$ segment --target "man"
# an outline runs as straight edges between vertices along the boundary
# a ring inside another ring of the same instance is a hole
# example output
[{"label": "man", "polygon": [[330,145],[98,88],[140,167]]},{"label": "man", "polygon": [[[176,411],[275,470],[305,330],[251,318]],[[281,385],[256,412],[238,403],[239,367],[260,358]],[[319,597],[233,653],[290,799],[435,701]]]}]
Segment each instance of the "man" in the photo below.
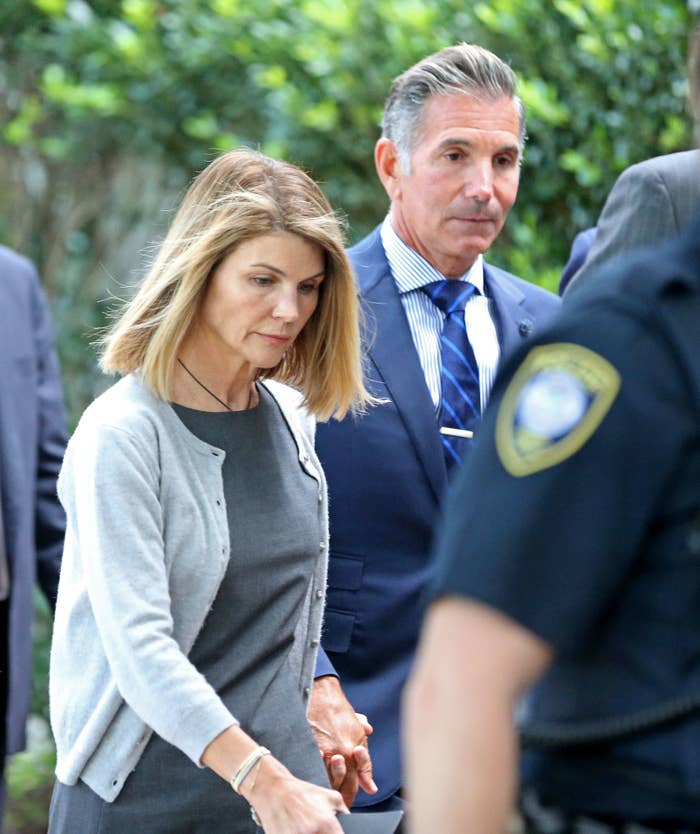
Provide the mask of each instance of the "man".
[{"label": "man", "polygon": [[622,173],[611,190],[597,224],[597,231],[589,240],[590,250],[576,272],[564,273],[560,285],[560,295],[569,285],[573,288],[597,273],[604,263],[637,247],[658,243],[676,236],[687,227],[700,200],[700,180],[696,174],[700,161],[700,151],[694,150],[651,158],[631,166]]},{"label": "man", "polygon": [[56,481],[66,443],[64,415],[59,374],[46,307],[35,270],[28,261],[5,247],[0,247],[0,364],[2,368],[0,394],[0,704],[2,719],[0,727],[0,829],[4,807],[5,789],[2,777],[6,756],[23,749],[25,742],[25,723],[30,704],[32,664],[31,655],[31,633],[34,583],[37,578],[51,605],[55,602],[64,529],[64,516],[56,495]]},{"label": "man", "polygon": [[[400,695],[412,663],[420,621],[420,600],[433,572],[428,556],[434,522],[449,475],[469,453],[470,440],[500,361],[558,309],[558,298],[483,261],[483,257],[501,230],[517,193],[525,131],[523,106],[515,94],[515,75],[498,57],[476,45],[459,44],[427,57],[395,80],[385,106],[382,136],[375,146],[375,166],[392,204],[385,221],[350,251],[367,320],[365,339],[367,384],[382,402],[361,419],[350,418],[317,427],[317,449],[330,485],[331,548],[323,646],[332,666],[319,662],[309,715],[326,758],[340,767],[336,785],[349,765],[344,795],[350,802],[358,784],[351,751],[365,736],[348,703],[367,716],[374,729],[370,744],[378,792],[359,794],[355,807],[381,810],[400,806],[401,768],[399,737]],[[458,292],[443,313],[441,293]]]},{"label": "man", "polygon": [[[521,808],[526,834],[645,834],[700,831],[700,309],[700,213],[681,238],[613,266],[579,287],[555,324],[504,369],[470,461],[453,493],[438,551],[438,573],[414,676],[407,692],[408,785],[414,804],[414,834],[494,834],[505,829],[516,791],[517,743],[513,726],[514,705],[536,680],[520,710],[525,744]],[[696,112],[700,116],[700,30],[696,31],[693,70]]]},{"label": "man", "polygon": [[580,269],[583,265],[589,253],[597,234],[597,227],[591,227],[577,234],[573,241],[568,261],[563,269],[559,284],[558,292],[561,297],[574,276]]}]

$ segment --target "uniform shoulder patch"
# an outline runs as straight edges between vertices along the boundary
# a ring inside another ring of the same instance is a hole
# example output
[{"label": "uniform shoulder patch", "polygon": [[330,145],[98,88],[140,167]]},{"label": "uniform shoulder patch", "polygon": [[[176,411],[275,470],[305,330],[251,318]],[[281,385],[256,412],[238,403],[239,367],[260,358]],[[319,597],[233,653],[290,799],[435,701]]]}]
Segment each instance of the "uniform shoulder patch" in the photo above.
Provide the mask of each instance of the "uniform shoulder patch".
[{"label": "uniform shoulder patch", "polygon": [[573,343],[555,343],[532,348],[509,384],[500,405],[496,427],[496,446],[499,457],[506,470],[515,477],[523,477],[556,465],[576,453],[595,432],[610,408],[620,388],[620,374],[606,359],[589,349]]}]

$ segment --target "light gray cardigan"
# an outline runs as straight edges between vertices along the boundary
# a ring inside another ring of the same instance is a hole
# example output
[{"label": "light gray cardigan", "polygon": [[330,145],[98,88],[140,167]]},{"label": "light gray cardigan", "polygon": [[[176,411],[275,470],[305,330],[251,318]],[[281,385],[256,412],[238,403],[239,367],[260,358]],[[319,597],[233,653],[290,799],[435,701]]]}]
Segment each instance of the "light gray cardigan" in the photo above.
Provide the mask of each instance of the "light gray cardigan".
[{"label": "light gray cardigan", "polygon": [[[57,779],[73,785],[80,778],[105,801],[114,801],[139,760],[153,731],[180,749],[199,765],[202,752],[218,734],[237,721],[187,657],[213,602],[228,565],[230,541],[222,477],[223,451],[198,439],[184,426],[168,403],[159,400],[134,376],[125,377],[98,398],[85,412],[69,444],[58,483],[59,496],[68,516],[51,655],[50,684],[51,723],[57,749]],[[266,380],[265,385],[279,405],[297,445],[301,465],[318,482],[323,524],[319,557],[295,633],[294,651],[303,652],[301,688],[311,684],[316,656],[305,648],[320,637],[327,564],[328,523],[326,482],[313,448],[314,420],[300,408],[301,395],[286,386]]]}]

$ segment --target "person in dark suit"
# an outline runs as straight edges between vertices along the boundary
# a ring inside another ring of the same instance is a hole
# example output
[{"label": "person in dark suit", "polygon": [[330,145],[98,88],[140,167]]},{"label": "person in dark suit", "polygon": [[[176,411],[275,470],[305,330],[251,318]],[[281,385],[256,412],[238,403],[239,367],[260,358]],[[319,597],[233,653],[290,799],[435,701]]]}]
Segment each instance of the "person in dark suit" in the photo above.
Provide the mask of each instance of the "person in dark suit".
[{"label": "person in dark suit", "polygon": [[[515,93],[515,75],[496,55],[476,45],[458,44],[428,57],[395,79],[384,110],[383,133],[375,148],[376,169],[391,201],[390,215],[350,252],[366,317],[365,341],[367,381],[372,394],[384,401],[360,419],[346,419],[317,426],[317,449],[329,482],[331,539],[328,592],[323,641],[308,714],[326,757],[343,753],[337,775],[346,802],[351,801],[359,783],[351,752],[364,740],[363,722],[355,720],[354,709],[367,716],[374,730],[369,740],[378,792],[358,794],[354,809],[382,810],[400,806],[399,702],[413,658],[419,629],[422,592],[433,576],[428,554],[435,521],[449,475],[469,452],[470,438],[500,362],[559,308],[557,297],[486,262],[482,258],[500,232],[517,194],[525,131],[523,106]],[[470,379],[478,378],[478,389],[463,400],[462,429],[449,424],[452,390],[448,385],[447,320],[456,320],[463,339],[459,357],[469,353]],[[457,302],[444,313],[433,297],[451,287],[470,299],[457,315]]]},{"label": "person in dark suit", "polygon": [[689,225],[695,209],[700,202],[700,177],[696,174],[700,168],[700,149],[653,157],[631,166],[622,173],[611,190],[597,224],[597,232],[584,261],[566,283],[562,275],[560,294],[579,285],[598,272],[602,264],[635,248],[664,241],[677,235]]},{"label": "person in dark suit", "polygon": [[55,603],[64,531],[64,515],[56,494],[56,480],[66,444],[65,422],[60,379],[48,314],[36,272],[28,260],[5,247],[0,247],[0,393],[0,703],[2,720],[0,724],[0,830],[4,808],[5,789],[3,780],[5,757],[25,747],[25,724],[30,705],[32,672],[31,635],[34,584],[37,579],[51,606]]},{"label": "person in dark suit", "polygon": [[583,265],[590,251],[592,245],[596,238],[597,232],[597,227],[592,227],[582,231],[576,235],[573,242],[568,260],[562,272],[558,290],[560,296],[562,296],[574,276],[580,269]]}]

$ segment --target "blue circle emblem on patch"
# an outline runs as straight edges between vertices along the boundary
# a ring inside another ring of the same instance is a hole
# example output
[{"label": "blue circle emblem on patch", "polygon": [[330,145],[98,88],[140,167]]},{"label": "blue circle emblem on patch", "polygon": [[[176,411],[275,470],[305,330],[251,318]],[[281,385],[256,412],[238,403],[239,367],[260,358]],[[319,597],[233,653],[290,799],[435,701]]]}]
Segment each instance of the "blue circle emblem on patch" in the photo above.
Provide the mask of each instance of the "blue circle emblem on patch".
[{"label": "blue circle emblem on patch", "polygon": [[541,371],[527,381],[521,390],[516,407],[515,421],[517,425],[535,434],[553,439],[564,436],[574,428],[586,414],[591,399],[582,381],[578,376],[566,369],[552,369]]},{"label": "blue circle emblem on patch", "polygon": [[532,349],[510,381],[500,404],[496,426],[496,449],[504,468],[515,477],[524,477],[554,466],[575,454],[597,430],[615,399],[621,384],[620,375],[607,359],[582,345],[571,343],[549,343]]}]

